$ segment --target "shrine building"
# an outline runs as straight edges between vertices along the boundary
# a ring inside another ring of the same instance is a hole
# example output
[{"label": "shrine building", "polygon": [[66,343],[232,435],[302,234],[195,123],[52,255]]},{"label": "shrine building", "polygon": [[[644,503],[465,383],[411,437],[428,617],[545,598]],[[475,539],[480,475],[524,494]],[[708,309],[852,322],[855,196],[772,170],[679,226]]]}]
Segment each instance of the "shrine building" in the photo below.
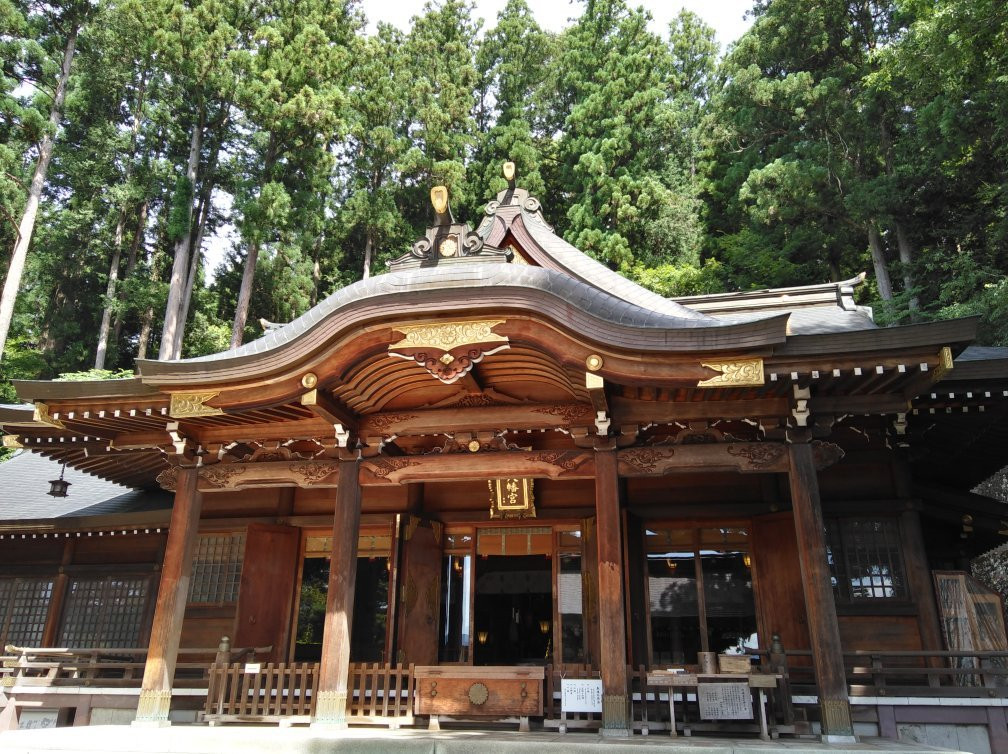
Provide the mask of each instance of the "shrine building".
[{"label": "shrine building", "polygon": [[[523,726],[595,726],[607,735],[714,730],[817,735],[839,743],[864,734],[895,738],[930,720],[987,737],[990,751],[1007,751],[1008,647],[1001,597],[969,576],[969,560],[1005,541],[1008,513],[1002,503],[969,491],[1008,463],[1008,349],[972,348],[977,323],[968,319],[879,328],[853,295],[864,278],[802,287],[666,299],[623,278],[556,235],[540,202],[516,185],[511,164],[508,188],[488,204],[477,228],[453,218],[444,188],[432,190],[435,224],[387,272],[340,289],[301,316],[230,352],[173,361],[139,360],[135,378],[86,382],[18,381],[19,405],[0,407],[4,445],[129,488],[152,501],[92,507],[65,516],[17,505],[24,488],[0,471],[0,641],[8,724],[35,708],[53,709],[58,725],[112,720],[154,725],[183,720],[300,722],[323,725],[518,721]],[[600,696],[587,711],[561,705],[563,679],[589,681],[577,693]]]}]

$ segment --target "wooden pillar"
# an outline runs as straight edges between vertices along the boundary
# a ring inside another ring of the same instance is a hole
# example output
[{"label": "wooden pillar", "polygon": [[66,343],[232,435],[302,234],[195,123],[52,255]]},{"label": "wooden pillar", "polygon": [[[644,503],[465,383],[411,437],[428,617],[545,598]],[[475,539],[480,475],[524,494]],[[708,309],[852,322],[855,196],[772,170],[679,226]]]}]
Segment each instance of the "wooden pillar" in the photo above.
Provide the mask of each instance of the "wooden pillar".
[{"label": "wooden pillar", "polygon": [[54,579],[52,593],[41,645],[45,647],[55,647],[58,640],[62,613],[69,579],[66,573],[66,568],[72,563],[75,549],[75,540],[68,538],[64,544],[64,549],[58,574]]},{"label": "wooden pillar", "polygon": [[201,495],[197,490],[198,469],[194,467],[180,467],[166,548],[163,561],[149,647],[134,725],[168,725],[172,683],[176,664],[182,627],[189,589],[193,551],[197,535],[201,508]]},{"label": "wooden pillar", "polygon": [[812,449],[808,442],[794,442],[789,445],[789,478],[794,519],[810,640],[813,648],[813,661],[818,689],[823,739],[832,743],[853,742],[854,736],[838,623],[826,552],[825,535],[818,483]]},{"label": "wooden pillar", "polygon": [[[910,509],[901,514],[900,525],[908,592],[912,595],[917,607],[919,629],[923,650],[938,651],[944,649],[940,621],[936,602],[934,584],[929,566],[919,514],[917,510]],[[941,658],[932,658],[929,664],[933,667],[941,667]]]},{"label": "wooden pillar", "polygon": [[595,487],[600,649],[599,663],[603,688],[602,734],[610,736],[629,736],[631,732],[630,708],[628,694],[626,645],[626,629],[624,621],[623,588],[619,493],[616,450],[596,450],[596,470]]},{"label": "wooden pillar", "polygon": [[319,670],[318,691],[315,714],[312,724],[343,728],[347,726],[346,713],[349,666],[361,507],[361,492],[359,482],[359,460],[344,460],[340,462],[332,538],[332,548],[321,662]]}]

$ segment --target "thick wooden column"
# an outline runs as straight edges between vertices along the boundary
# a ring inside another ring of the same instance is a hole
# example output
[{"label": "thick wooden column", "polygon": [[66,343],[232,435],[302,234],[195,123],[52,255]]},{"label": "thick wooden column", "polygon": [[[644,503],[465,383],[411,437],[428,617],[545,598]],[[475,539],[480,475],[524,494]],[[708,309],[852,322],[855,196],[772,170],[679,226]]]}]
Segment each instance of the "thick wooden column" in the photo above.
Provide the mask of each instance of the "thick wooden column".
[{"label": "thick wooden column", "polygon": [[789,445],[789,478],[800,567],[818,692],[823,739],[832,743],[852,742],[854,735],[838,623],[826,552],[825,535],[818,483],[811,445],[806,442],[796,442]]},{"label": "thick wooden column", "polygon": [[[919,628],[922,648],[931,651],[939,651],[943,649],[943,641],[933,582],[926,551],[919,513],[915,509],[905,510],[900,519],[900,528],[903,545],[904,563],[906,570],[907,587],[917,607]],[[931,658],[928,664],[934,667],[941,667],[941,658]]]},{"label": "thick wooden column", "polygon": [[603,688],[602,734],[612,736],[630,736],[631,724],[627,677],[626,632],[624,617],[622,561],[620,524],[619,483],[615,450],[597,450],[595,487],[596,503],[596,519],[600,649],[599,663]]},{"label": "thick wooden column", "polygon": [[201,509],[201,495],[197,490],[197,467],[180,467],[167,542],[162,566],[149,647],[134,725],[168,725],[172,683],[176,664],[182,627],[189,589],[193,552],[197,535]]},{"label": "thick wooden column", "polygon": [[361,509],[361,492],[359,482],[359,460],[341,460],[339,467],[338,485],[333,525],[331,557],[321,663],[319,670],[318,693],[313,725],[347,727],[346,710],[351,638]]}]

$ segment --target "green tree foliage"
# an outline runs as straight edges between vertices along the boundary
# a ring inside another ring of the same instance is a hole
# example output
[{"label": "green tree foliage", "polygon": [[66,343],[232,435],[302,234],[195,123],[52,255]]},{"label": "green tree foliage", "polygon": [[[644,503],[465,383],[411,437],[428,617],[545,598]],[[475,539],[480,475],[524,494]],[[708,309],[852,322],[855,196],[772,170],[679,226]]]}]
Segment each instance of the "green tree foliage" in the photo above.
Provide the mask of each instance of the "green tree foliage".
[{"label": "green tree foliage", "polygon": [[353,270],[354,277],[367,277],[382,270],[382,265],[413,241],[413,230],[401,209],[401,174],[399,168],[409,147],[408,90],[411,76],[403,50],[403,34],[390,25],[381,24],[375,35],[364,40],[360,48],[349,93],[349,132],[340,167],[347,178],[341,187],[338,230],[347,256],[342,275],[337,264],[318,274],[325,277],[329,286],[350,282],[343,275]]},{"label": "green tree foliage", "polygon": [[[1008,344],[1008,8],[995,0],[761,0],[753,5],[754,24],[721,61],[712,29],[685,11],[662,33],[623,0],[582,0],[580,17],[559,34],[542,31],[527,0],[510,0],[484,34],[465,0],[432,0],[404,32],[384,24],[369,36],[354,3],[313,0],[83,0],[59,4],[0,0],[0,270],[6,271],[43,139],[56,136],[0,374],[0,400],[15,400],[8,379],[82,371],[97,363],[109,370],[132,369],[136,356],[212,353],[260,333],[259,320],[289,321],[339,287],[384,270],[384,262],[406,250],[430,221],[429,188],[445,182],[457,215],[472,222],[502,185],[500,162],[515,160],[519,183],[541,198],[546,216],[570,242],[664,296],[809,283],[873,269],[879,286],[866,292],[883,323],[978,314],[983,343]],[[53,92],[72,14],[83,14],[63,107],[52,126]],[[210,283],[200,255],[217,229],[233,227],[225,260]],[[248,312],[236,329],[244,278]]]},{"label": "green tree foliage", "polygon": [[543,195],[546,189],[542,173],[543,152],[550,150],[543,127],[543,109],[547,94],[543,85],[543,73],[552,64],[555,42],[537,25],[526,0],[510,0],[498,16],[496,26],[486,34],[475,55],[480,82],[478,114],[481,136],[474,163],[477,201],[494,196],[506,187],[500,168],[501,161],[514,161],[523,186],[534,195]]},{"label": "green tree foliage", "polygon": [[413,19],[412,28],[403,45],[408,73],[407,111],[410,120],[408,131],[410,145],[397,166],[406,187],[403,209],[416,231],[430,220],[429,190],[431,186],[440,184],[448,187],[453,205],[460,208],[478,204],[467,168],[467,160],[476,143],[476,123],[473,115],[476,102],[477,75],[473,57],[478,27],[472,18],[472,4],[460,0],[445,0],[439,6],[428,0],[423,14]]},{"label": "green tree foliage", "polygon": [[558,63],[560,70],[560,101],[570,103],[556,147],[560,166],[556,177],[561,193],[571,200],[560,227],[568,241],[610,265],[625,270],[635,262],[653,263],[662,259],[669,251],[666,232],[649,232],[654,224],[666,219],[673,204],[672,193],[663,179],[666,170],[671,123],[666,80],[671,69],[667,46],[647,28],[649,17],[643,10],[629,10],[622,0],[591,0],[580,18],[565,34]]}]

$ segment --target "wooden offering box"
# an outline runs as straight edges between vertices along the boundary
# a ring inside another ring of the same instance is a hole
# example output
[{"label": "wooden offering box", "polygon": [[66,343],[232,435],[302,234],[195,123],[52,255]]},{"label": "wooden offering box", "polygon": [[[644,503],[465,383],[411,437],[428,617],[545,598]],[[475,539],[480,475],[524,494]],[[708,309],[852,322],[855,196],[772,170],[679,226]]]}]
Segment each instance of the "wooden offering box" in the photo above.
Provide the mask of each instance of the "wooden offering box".
[{"label": "wooden offering box", "polygon": [[543,695],[544,667],[484,666],[480,667],[462,666],[417,666],[415,670],[416,689],[415,715],[430,715],[430,729],[439,730],[438,716],[520,718],[520,730],[528,731],[528,717],[543,715]]}]

